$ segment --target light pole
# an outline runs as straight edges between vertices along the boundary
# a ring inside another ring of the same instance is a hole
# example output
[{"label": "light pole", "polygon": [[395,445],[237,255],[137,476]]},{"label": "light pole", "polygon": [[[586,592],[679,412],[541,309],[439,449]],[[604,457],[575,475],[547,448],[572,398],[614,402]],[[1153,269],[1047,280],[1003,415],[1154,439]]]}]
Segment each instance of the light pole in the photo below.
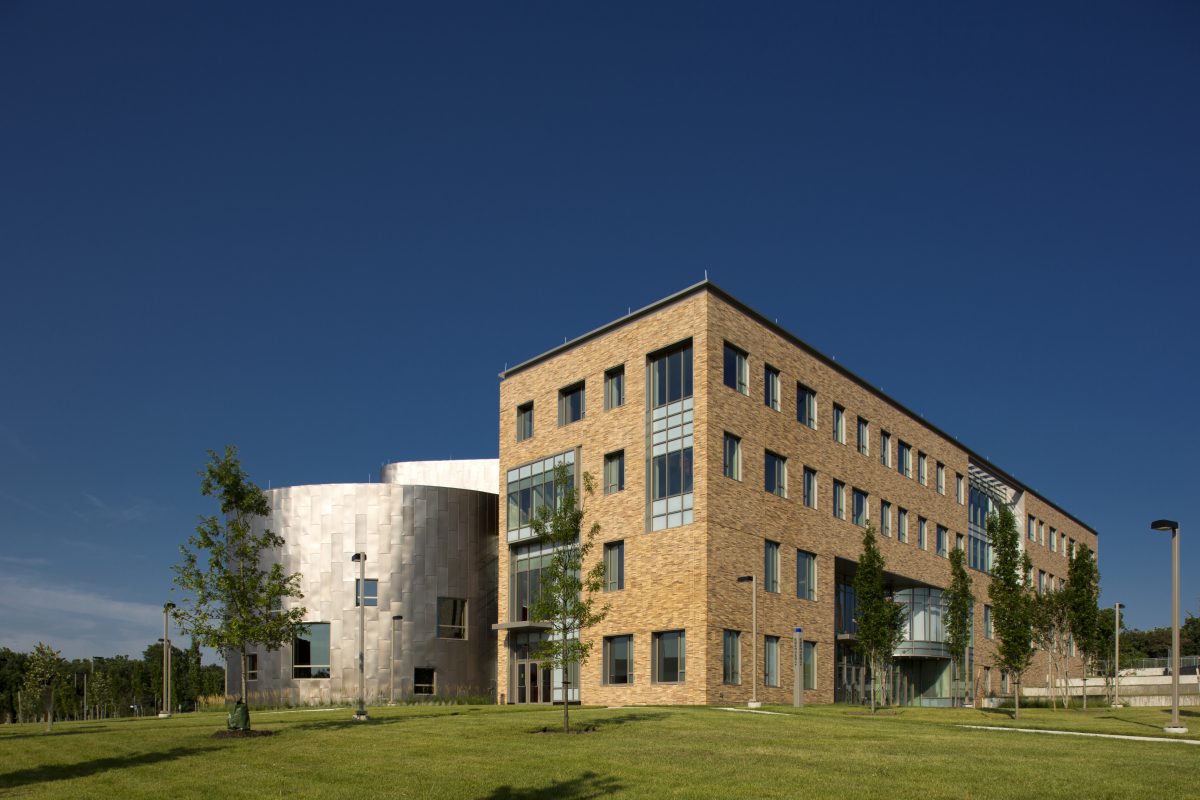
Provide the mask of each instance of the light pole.
[{"label": "light pole", "polygon": [[1114,602],[1115,620],[1115,643],[1114,666],[1114,708],[1122,708],[1119,695],[1119,651],[1120,627],[1120,617],[1121,611],[1124,607],[1124,603]]},{"label": "light pole", "polygon": [[793,647],[793,662],[794,676],[793,707],[802,707],[804,703],[803,692],[803,672],[804,668],[803,651],[803,628],[794,626]]},{"label": "light pole", "polygon": [[757,655],[757,585],[756,576],[751,575],[747,576],[741,576],[736,579],[739,583],[750,582],[752,594],[752,660],[753,664],[752,673],[752,698],[748,704],[749,708],[758,708],[762,705],[757,699],[757,672],[758,668]]},{"label": "light pole", "polygon": [[365,660],[364,656],[365,640],[365,567],[367,557],[364,552],[357,552],[352,557],[351,561],[359,563],[360,572],[356,594],[356,602],[359,608],[358,657],[358,707],[352,718],[357,721],[365,721],[369,719],[365,706]]},{"label": "light pole", "polygon": [[163,650],[163,676],[162,685],[163,689],[162,708],[159,714],[159,718],[171,718],[170,687],[170,645],[168,624],[169,620],[169,613],[176,605],[172,602],[166,602],[163,607],[164,621]]},{"label": "light pole", "polygon": [[1161,519],[1153,521],[1150,528],[1157,531],[1171,531],[1172,541],[1172,640],[1171,661],[1172,683],[1172,724],[1163,729],[1169,733],[1186,733],[1188,729],[1181,724],[1179,716],[1179,679],[1180,657],[1179,608],[1180,574],[1179,565],[1179,522],[1167,519]]}]

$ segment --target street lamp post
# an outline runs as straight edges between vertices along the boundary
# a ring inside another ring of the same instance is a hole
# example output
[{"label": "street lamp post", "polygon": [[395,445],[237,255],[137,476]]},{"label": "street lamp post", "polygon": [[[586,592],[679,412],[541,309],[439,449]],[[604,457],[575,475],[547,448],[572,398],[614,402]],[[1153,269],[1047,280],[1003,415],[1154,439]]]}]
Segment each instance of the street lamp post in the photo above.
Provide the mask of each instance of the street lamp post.
[{"label": "street lamp post", "polygon": [[170,645],[168,624],[170,610],[176,607],[174,603],[168,602],[163,606],[164,620],[163,651],[163,674],[162,687],[163,691],[162,708],[158,718],[171,718],[171,706],[170,699],[171,695],[170,678]]},{"label": "street lamp post", "polygon": [[742,583],[749,582],[751,585],[752,599],[752,698],[748,704],[749,708],[758,708],[762,705],[757,698],[757,672],[758,668],[757,655],[757,583],[755,575],[737,577],[737,582]]},{"label": "street lamp post", "polygon": [[1120,618],[1121,612],[1124,607],[1123,603],[1117,602],[1114,605],[1115,617],[1115,632],[1114,675],[1114,708],[1122,708],[1119,695],[1120,664],[1119,659],[1120,631]]},{"label": "street lamp post", "polygon": [[1179,522],[1167,519],[1161,519],[1153,521],[1150,528],[1157,531],[1171,531],[1172,541],[1172,639],[1171,662],[1172,684],[1172,724],[1163,729],[1169,733],[1186,733],[1188,729],[1181,724],[1179,714],[1179,680],[1180,658],[1179,607],[1180,573],[1179,562]]},{"label": "street lamp post", "polygon": [[356,594],[356,601],[359,607],[358,656],[358,707],[352,718],[357,721],[365,721],[369,719],[365,706],[365,659],[364,655],[365,639],[365,568],[367,557],[364,552],[357,552],[352,557],[352,561],[359,563],[360,572]]}]

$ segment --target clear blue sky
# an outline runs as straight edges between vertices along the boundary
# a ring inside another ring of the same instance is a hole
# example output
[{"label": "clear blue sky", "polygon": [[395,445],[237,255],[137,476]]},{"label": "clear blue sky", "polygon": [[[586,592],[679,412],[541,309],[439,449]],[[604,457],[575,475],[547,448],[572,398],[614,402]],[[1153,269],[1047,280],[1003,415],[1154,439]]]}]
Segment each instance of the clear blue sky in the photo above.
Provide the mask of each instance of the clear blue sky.
[{"label": "clear blue sky", "polygon": [[664,4],[325,4],[4,2],[0,22],[0,644],[23,648],[44,637],[74,656],[138,651],[156,637],[178,547],[209,506],[197,491],[206,449],[237,443],[252,475],[264,485],[367,480],[385,460],[496,456],[498,370],[701,279],[706,268],[714,280],[1100,530],[1104,603],[1123,600],[1136,627],[1169,622],[1168,539],[1147,529],[1153,517],[1183,521],[1184,609],[1200,603],[1200,520],[1197,515],[1200,344],[1195,313],[1200,280],[1200,5],[1182,2],[1010,4],[983,10],[948,3]]}]

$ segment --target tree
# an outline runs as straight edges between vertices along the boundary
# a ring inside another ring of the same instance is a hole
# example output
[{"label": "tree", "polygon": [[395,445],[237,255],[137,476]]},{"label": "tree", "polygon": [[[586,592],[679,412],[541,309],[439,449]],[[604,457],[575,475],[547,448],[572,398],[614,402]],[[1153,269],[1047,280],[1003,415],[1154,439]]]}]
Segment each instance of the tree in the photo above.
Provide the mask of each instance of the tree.
[{"label": "tree", "polygon": [[[563,731],[569,732],[568,690],[571,668],[586,663],[593,642],[583,640],[583,633],[603,620],[608,608],[594,609],[594,594],[603,589],[605,566],[601,558],[585,574],[584,569],[600,529],[599,523],[593,523],[585,534],[583,530],[584,509],[578,501],[578,493],[565,465],[558,465],[554,477],[554,497],[547,500],[531,524],[541,543],[553,548],[550,564],[541,571],[540,589],[530,611],[533,620],[549,623],[548,635],[536,646],[533,656],[559,670],[563,676]],[[592,475],[583,473],[584,495],[591,497],[595,488]]]},{"label": "tree", "polygon": [[1099,615],[1098,602],[1100,590],[1098,570],[1091,549],[1084,544],[1077,547],[1074,556],[1069,562],[1065,601],[1070,633],[1084,662],[1083,675],[1084,679],[1083,708],[1087,709],[1087,687],[1086,680],[1089,665],[1094,664],[1101,656],[1102,638],[1099,631]]},{"label": "tree", "polygon": [[22,680],[28,655],[3,647],[0,651],[0,723],[6,723],[18,721],[18,695],[22,685]]},{"label": "tree", "polygon": [[264,558],[264,552],[283,546],[283,539],[266,528],[256,535],[253,529],[253,519],[269,516],[270,508],[266,495],[243,471],[234,447],[229,446],[222,456],[210,450],[210,461],[201,474],[201,495],[219,499],[221,516],[203,517],[188,544],[180,547],[182,561],[174,567],[176,587],[189,594],[172,614],[182,629],[206,646],[240,655],[241,698],[247,698],[248,648],[259,645],[270,651],[277,650],[305,631],[306,609],[299,606],[281,610],[283,598],[302,598],[299,573],[285,575],[279,562]]},{"label": "tree", "polygon": [[24,691],[31,698],[40,698],[44,708],[47,733],[52,730],[55,694],[60,689],[64,679],[63,668],[64,663],[60,653],[46,644],[39,642],[27,660],[24,681]]},{"label": "tree", "polygon": [[1032,611],[1030,594],[1024,578],[1031,566],[1029,556],[1021,550],[1019,534],[1014,516],[1009,506],[1001,505],[998,513],[992,513],[987,520],[988,535],[993,546],[993,570],[988,592],[993,608],[993,628],[999,640],[997,648],[997,661],[1016,681],[1014,720],[1019,717],[1021,675],[1028,666],[1033,655],[1032,636]]},{"label": "tree", "polygon": [[[950,552],[951,578],[950,584],[943,594],[946,609],[945,626],[945,644],[950,653],[959,676],[964,674],[966,651],[971,642],[974,596],[972,590],[972,581],[964,566],[964,553],[960,548],[956,548]],[[964,682],[964,692],[969,679],[968,675]]]},{"label": "tree", "polygon": [[871,710],[876,711],[877,697],[883,685],[886,666],[890,665],[896,648],[902,640],[905,615],[903,607],[889,598],[885,593],[884,578],[885,561],[877,546],[875,533],[872,526],[867,526],[863,536],[863,548],[854,580],[857,618],[857,648],[870,668],[872,677]]},{"label": "tree", "polygon": [[[1032,638],[1037,647],[1046,654],[1047,672],[1047,693],[1053,708],[1056,708],[1055,688],[1058,677],[1064,674],[1070,630],[1067,598],[1065,592],[1047,590],[1030,596],[1031,622]],[[1064,708],[1068,702],[1064,692]]]}]

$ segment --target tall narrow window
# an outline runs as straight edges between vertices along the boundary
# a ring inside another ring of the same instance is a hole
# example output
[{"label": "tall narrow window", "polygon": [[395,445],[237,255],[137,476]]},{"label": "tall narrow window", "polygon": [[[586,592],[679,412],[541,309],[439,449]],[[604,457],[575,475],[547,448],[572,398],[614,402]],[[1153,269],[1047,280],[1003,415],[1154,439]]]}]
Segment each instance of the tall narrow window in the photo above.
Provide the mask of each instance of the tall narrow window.
[{"label": "tall narrow window", "polygon": [[918,481],[923,485],[927,485],[927,456],[922,452],[918,452]]},{"label": "tall narrow window", "polygon": [[816,555],[802,550],[797,550],[797,561],[796,594],[798,598],[808,600],[816,600]]},{"label": "tall narrow window", "polygon": [[802,424],[813,429],[817,428],[816,403],[816,394],[814,390],[797,382],[797,420]]},{"label": "tall narrow window", "polygon": [[1036,518],[1031,515],[1028,517],[1027,528],[1027,538],[1031,541],[1036,541],[1036,530],[1035,526]]},{"label": "tall narrow window", "polygon": [[779,542],[765,541],[764,552],[764,592],[779,593]]},{"label": "tall narrow window", "polygon": [[945,477],[945,465],[940,462],[936,463],[936,485],[937,491],[944,496],[946,492]]},{"label": "tall narrow window", "polygon": [[605,372],[605,391],[604,402],[605,410],[615,409],[625,404],[625,389],[624,385],[625,371],[624,365],[610,369]]},{"label": "tall narrow window", "polygon": [[833,505],[832,510],[835,517],[839,519],[845,519],[845,483],[835,480],[833,483],[832,501]]},{"label": "tall narrow window", "polygon": [[936,528],[936,551],[937,555],[944,557],[948,555],[948,530],[939,524]]},{"label": "tall narrow window", "polygon": [[727,432],[724,435],[724,451],[723,472],[724,476],[737,480],[741,480],[741,441],[739,437]]},{"label": "tall narrow window", "polygon": [[786,498],[786,457],[765,450],[764,467],[764,487],[767,492]]},{"label": "tall narrow window", "polygon": [[775,687],[779,686],[779,637],[773,636],[764,636],[764,686]]},{"label": "tall narrow window", "polygon": [[378,606],[378,579],[365,579],[365,591],[363,591],[360,583],[360,579],[355,578],[355,607],[358,607],[361,601],[366,607],[374,607]]},{"label": "tall narrow window", "polygon": [[693,521],[693,363],[693,349],[690,342],[649,355],[648,359],[651,407],[648,413],[647,448],[650,452],[650,496],[648,500],[650,529],[656,531],[688,524]]},{"label": "tall narrow window", "polygon": [[845,409],[839,405],[833,404],[833,422],[832,426],[833,438],[837,443],[845,444]]},{"label": "tall narrow window", "polygon": [[652,657],[654,669],[653,681],[660,683],[676,683],[685,681],[685,631],[679,630],[654,633],[652,637]]},{"label": "tall narrow window", "polygon": [[804,505],[810,508],[817,508],[817,474],[815,470],[805,467],[804,472]]},{"label": "tall narrow window", "polygon": [[580,382],[559,390],[559,425],[563,426],[583,419],[585,415],[585,382]]},{"label": "tall narrow window", "polygon": [[330,678],[330,623],[326,622],[305,623],[306,629],[293,640],[292,654],[293,658],[293,679]]},{"label": "tall narrow window", "polygon": [[912,474],[912,458],[910,445],[901,440],[898,442],[897,461],[897,466],[898,472],[906,477],[911,478]]},{"label": "tall narrow window", "polygon": [[254,653],[249,653],[246,655],[247,663],[247,673],[246,678],[248,682],[253,682],[258,680],[258,655]]},{"label": "tall narrow window", "polygon": [[855,488],[852,493],[853,501],[853,523],[861,527],[866,527],[869,522],[869,502],[867,493]]},{"label": "tall narrow window", "polygon": [[898,508],[897,515],[897,540],[905,544],[908,540],[908,513],[906,509],[902,508]]},{"label": "tall narrow window", "polygon": [[723,635],[723,683],[731,685],[740,684],[740,631],[725,629]]},{"label": "tall narrow window", "polygon": [[857,443],[858,451],[863,455],[869,455],[870,448],[869,445],[870,440],[869,433],[869,421],[860,416],[857,425]]},{"label": "tall narrow window", "polygon": [[624,450],[611,453],[605,455],[604,464],[604,471],[605,483],[604,488],[605,494],[612,494],[623,490],[625,477],[624,462]]},{"label": "tall narrow window", "polygon": [[992,612],[992,607],[989,605],[985,605],[983,611],[983,627],[984,637],[989,640],[994,638],[994,626]]},{"label": "tall narrow window", "polygon": [[605,543],[604,548],[605,576],[605,591],[619,591],[624,589],[624,541]]},{"label": "tall narrow window", "polygon": [[1049,540],[1050,549],[1054,552],[1057,552],[1057,533],[1054,527],[1050,527]]},{"label": "tall narrow window", "polygon": [[724,349],[724,381],[725,385],[743,394],[748,394],[748,377],[747,354],[726,342]]},{"label": "tall narrow window", "polygon": [[632,636],[621,636],[603,637],[604,683],[608,685],[626,685],[632,683],[633,676],[632,663]]},{"label": "tall narrow window", "polygon": [[776,411],[780,411],[780,374],[778,370],[767,364],[764,368],[764,404]]},{"label": "tall narrow window", "polygon": [[891,537],[891,504],[887,501],[880,501],[880,531],[883,536]]},{"label": "tall narrow window", "polygon": [[534,432],[533,419],[534,403],[531,401],[517,407],[516,416],[516,437],[517,441],[523,441],[532,437]]},{"label": "tall narrow window", "polygon": [[816,689],[815,675],[816,669],[816,651],[817,643],[812,641],[803,641],[803,688],[806,690],[812,690]]},{"label": "tall narrow window", "polygon": [[880,463],[886,467],[891,467],[891,436],[889,432],[885,431],[881,431],[879,440],[880,454]]},{"label": "tall narrow window", "polygon": [[467,639],[466,617],[467,607],[467,599],[440,597],[437,600],[438,628],[438,638],[453,639]]},{"label": "tall narrow window", "polygon": [[964,484],[963,477],[956,473],[956,496],[957,502],[961,505],[965,504],[964,489]]},{"label": "tall narrow window", "polygon": [[917,545],[920,549],[925,550],[927,549],[927,521],[922,517],[918,517],[918,541]]}]

